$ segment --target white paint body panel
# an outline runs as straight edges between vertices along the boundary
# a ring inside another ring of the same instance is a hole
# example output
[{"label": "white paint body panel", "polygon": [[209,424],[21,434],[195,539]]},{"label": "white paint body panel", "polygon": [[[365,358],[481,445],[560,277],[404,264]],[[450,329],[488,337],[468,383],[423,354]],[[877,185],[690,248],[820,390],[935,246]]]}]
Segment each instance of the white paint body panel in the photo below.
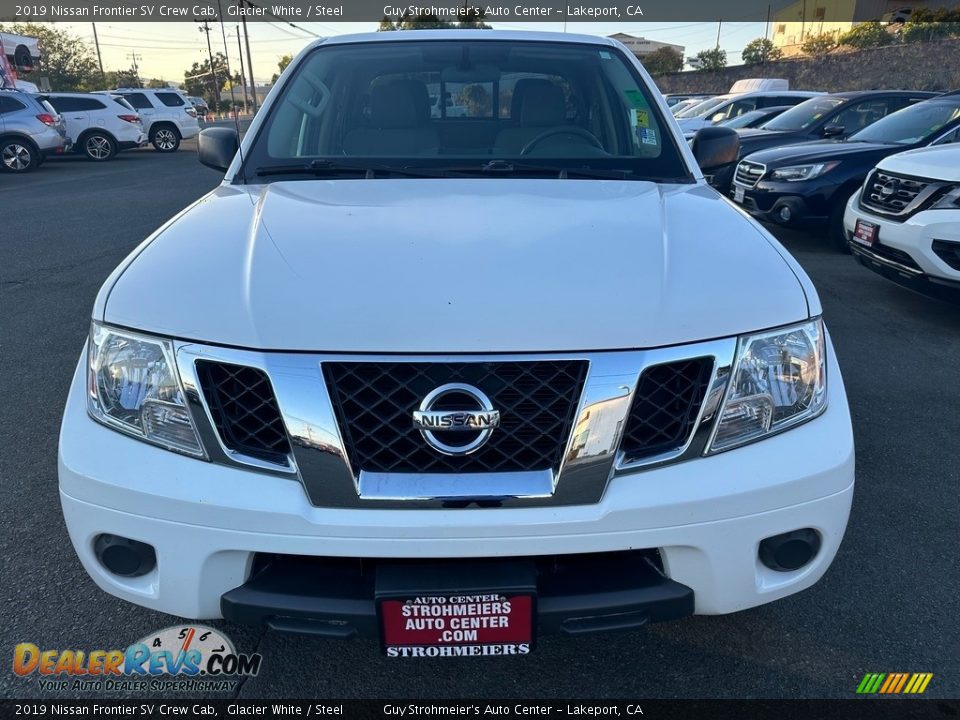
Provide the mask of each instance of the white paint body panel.
[{"label": "white paint body panel", "polygon": [[[175,337],[258,349],[443,353],[590,350],[657,347],[739,334],[803,320],[809,315],[806,297],[795,272],[753,224],[713,191],[698,184],[663,186],[645,182],[505,179],[280,181],[266,186],[221,187],[164,230],[141,251],[112,287],[103,317],[106,322]],[[177,277],[177,293],[168,292],[170,277]]]}]

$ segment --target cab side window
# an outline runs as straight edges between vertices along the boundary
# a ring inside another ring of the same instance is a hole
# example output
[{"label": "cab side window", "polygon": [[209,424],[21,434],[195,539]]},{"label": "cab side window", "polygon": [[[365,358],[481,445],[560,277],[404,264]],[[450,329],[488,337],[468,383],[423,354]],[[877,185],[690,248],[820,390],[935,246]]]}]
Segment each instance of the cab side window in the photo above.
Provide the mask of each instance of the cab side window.
[{"label": "cab side window", "polygon": [[152,109],[153,107],[148,98],[142,93],[128,93],[123,96],[135,109]]}]

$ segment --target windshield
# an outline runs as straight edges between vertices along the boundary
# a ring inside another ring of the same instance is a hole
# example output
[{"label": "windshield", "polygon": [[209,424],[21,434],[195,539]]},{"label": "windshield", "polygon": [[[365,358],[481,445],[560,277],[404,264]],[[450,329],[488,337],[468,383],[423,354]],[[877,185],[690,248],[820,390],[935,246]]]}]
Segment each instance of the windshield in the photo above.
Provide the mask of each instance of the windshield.
[{"label": "windshield", "polygon": [[803,102],[791,108],[760,126],[763,130],[786,131],[797,131],[806,129],[812,126],[828,113],[848,100],[846,98],[840,97],[820,96]]},{"label": "windshield", "polygon": [[522,41],[468,41],[413,40],[319,46],[295,70],[255,139],[244,168],[244,176],[255,182],[267,176],[283,178],[286,169],[301,175],[357,172],[362,168],[400,176],[447,176],[483,169],[501,174],[517,174],[521,169],[539,171],[608,172],[627,179],[690,180],[686,166],[651,95],[632,66],[613,48],[600,45]]},{"label": "windshield", "polygon": [[715,108],[729,100],[730,96],[717,96],[698,103],[676,114],[677,118],[700,117],[705,115]]},{"label": "windshield", "polygon": [[930,138],[946,125],[960,118],[960,94],[921,102],[888,115],[849,137],[850,142],[870,142],[905,145],[920,143]]},{"label": "windshield", "polygon": [[756,110],[749,111],[738,116],[721,120],[718,124],[725,127],[732,128],[744,128],[750,125],[759,119],[769,114],[770,110]]}]

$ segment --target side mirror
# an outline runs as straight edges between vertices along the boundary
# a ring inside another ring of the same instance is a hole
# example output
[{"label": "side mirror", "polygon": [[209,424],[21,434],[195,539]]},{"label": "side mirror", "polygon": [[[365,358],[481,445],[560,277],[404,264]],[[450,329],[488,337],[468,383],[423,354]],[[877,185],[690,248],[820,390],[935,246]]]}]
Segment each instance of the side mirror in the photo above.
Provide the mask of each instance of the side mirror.
[{"label": "side mirror", "polygon": [[844,126],[831,124],[824,127],[822,133],[824,137],[836,137],[840,136],[844,134]]},{"label": "side mirror", "polygon": [[735,130],[721,126],[703,128],[697,131],[691,143],[691,148],[699,167],[703,170],[713,169],[736,162],[738,158],[740,146],[739,135]]},{"label": "side mirror", "polygon": [[208,128],[201,131],[198,138],[198,158],[203,165],[219,171],[226,171],[230,165],[239,147],[239,137],[235,129],[221,127]]}]

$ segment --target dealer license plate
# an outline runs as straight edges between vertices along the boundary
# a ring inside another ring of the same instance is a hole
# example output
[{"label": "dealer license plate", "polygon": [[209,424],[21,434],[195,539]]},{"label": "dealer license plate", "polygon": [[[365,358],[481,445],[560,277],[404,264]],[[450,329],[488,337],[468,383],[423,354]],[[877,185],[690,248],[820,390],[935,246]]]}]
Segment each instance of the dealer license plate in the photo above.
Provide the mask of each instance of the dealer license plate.
[{"label": "dealer license plate", "polygon": [[401,599],[396,598],[382,599],[379,604],[383,647],[387,657],[453,657],[523,655],[531,651],[533,644],[534,597],[529,594],[485,594],[438,595]]},{"label": "dealer license plate", "polygon": [[743,187],[735,186],[734,191],[734,201],[742,204],[744,200],[745,190]]},{"label": "dealer license plate", "polygon": [[856,222],[852,240],[867,247],[872,247],[877,240],[879,227],[877,224],[858,219]]}]

